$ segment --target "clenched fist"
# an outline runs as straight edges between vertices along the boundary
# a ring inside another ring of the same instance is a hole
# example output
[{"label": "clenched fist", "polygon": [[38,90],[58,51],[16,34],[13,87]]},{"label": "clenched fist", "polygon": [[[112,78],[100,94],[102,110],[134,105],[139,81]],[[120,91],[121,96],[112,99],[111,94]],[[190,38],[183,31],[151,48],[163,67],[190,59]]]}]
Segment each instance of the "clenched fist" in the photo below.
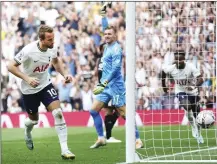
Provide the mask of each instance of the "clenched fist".
[{"label": "clenched fist", "polygon": [[73,78],[71,75],[67,75],[63,77],[65,77],[65,83],[68,83],[72,82]]},{"label": "clenched fist", "polygon": [[28,84],[34,88],[36,88],[40,83],[38,78],[33,77],[29,77],[27,81]]}]

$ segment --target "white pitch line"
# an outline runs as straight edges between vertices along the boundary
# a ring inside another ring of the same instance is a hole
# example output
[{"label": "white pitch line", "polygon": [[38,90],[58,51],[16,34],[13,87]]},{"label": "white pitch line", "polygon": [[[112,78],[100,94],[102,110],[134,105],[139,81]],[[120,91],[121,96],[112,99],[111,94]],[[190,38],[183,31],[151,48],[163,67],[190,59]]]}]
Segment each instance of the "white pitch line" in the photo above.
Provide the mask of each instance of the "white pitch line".
[{"label": "white pitch line", "polygon": [[175,156],[179,155],[192,153],[197,152],[204,151],[213,150],[217,149],[217,147],[210,147],[212,148],[202,149],[189,151],[178,153],[167,155],[155,157],[145,159],[148,160],[150,160],[155,159],[168,157]]},{"label": "white pitch line", "polygon": [[139,162],[144,163],[142,162],[147,163],[153,163],[151,164],[156,163],[170,163],[174,164],[177,163],[175,164],[180,163],[185,163],[189,164],[193,163],[197,163],[202,164],[200,163],[205,163],[209,164],[212,163],[216,164],[217,162],[217,160],[158,160],[144,161],[144,160]]},{"label": "white pitch line", "polygon": [[[22,141],[2,141],[3,144],[12,144],[17,143],[19,144],[22,143],[20,144],[24,143],[25,145],[25,141],[24,140]],[[34,141],[34,143],[37,143],[42,144],[40,143],[44,144],[47,143],[45,144],[54,143],[60,143],[58,141],[54,141],[50,142],[52,141],[47,142],[39,141]],[[73,141],[67,141],[70,143],[80,143],[78,144],[83,143],[94,143],[94,141],[90,142],[92,141],[84,141],[86,142],[80,141],[81,142]],[[112,142],[111,144],[113,144]]]}]

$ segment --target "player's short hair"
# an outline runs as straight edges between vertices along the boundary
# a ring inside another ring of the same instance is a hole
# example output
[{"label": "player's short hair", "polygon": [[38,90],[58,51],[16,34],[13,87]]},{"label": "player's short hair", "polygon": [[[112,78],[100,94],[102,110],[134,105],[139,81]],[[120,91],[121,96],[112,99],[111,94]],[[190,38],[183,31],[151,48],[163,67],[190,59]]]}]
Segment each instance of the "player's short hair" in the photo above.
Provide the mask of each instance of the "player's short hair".
[{"label": "player's short hair", "polygon": [[39,29],[38,35],[39,39],[44,40],[45,38],[45,34],[46,32],[51,33],[53,32],[53,28],[51,27],[46,25],[42,25]]},{"label": "player's short hair", "polygon": [[112,29],[114,31],[115,35],[117,31],[115,27],[113,26],[109,26],[105,28],[105,30],[109,30]]}]

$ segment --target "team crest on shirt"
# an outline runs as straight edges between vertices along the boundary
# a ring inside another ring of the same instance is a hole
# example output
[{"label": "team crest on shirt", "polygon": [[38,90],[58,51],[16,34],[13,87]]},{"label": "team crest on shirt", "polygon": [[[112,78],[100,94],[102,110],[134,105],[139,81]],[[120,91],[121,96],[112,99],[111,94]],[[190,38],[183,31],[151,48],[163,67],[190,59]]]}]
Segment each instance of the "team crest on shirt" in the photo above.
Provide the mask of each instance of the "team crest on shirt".
[{"label": "team crest on shirt", "polygon": [[114,48],[114,53],[117,54],[118,54],[120,49],[118,48],[120,47],[116,46]]},{"label": "team crest on shirt", "polygon": [[119,59],[114,62],[117,64],[119,64],[121,60]]},{"label": "team crest on shirt", "polygon": [[21,61],[24,54],[22,51],[16,55],[16,58],[20,61]]}]

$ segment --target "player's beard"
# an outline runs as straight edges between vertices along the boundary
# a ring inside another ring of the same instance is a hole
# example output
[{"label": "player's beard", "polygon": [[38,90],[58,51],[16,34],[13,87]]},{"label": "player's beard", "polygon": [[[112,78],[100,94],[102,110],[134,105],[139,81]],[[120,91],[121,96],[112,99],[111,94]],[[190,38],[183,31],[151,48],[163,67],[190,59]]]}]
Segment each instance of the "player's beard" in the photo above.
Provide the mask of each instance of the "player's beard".
[{"label": "player's beard", "polygon": [[107,42],[105,43],[110,44],[111,42],[111,40],[109,39],[105,41]]},{"label": "player's beard", "polygon": [[114,38],[113,37],[109,37],[105,39],[105,42],[108,44],[110,44],[114,42]]},{"label": "player's beard", "polygon": [[111,44],[114,42],[115,42],[115,40],[111,38],[109,40],[108,38],[108,42],[106,39],[106,43],[110,45]]},{"label": "player's beard", "polygon": [[184,69],[185,65],[185,63],[180,63],[182,64],[177,64],[177,68],[180,69]]},{"label": "player's beard", "polygon": [[54,46],[55,45],[48,45],[47,48],[52,49]]}]

